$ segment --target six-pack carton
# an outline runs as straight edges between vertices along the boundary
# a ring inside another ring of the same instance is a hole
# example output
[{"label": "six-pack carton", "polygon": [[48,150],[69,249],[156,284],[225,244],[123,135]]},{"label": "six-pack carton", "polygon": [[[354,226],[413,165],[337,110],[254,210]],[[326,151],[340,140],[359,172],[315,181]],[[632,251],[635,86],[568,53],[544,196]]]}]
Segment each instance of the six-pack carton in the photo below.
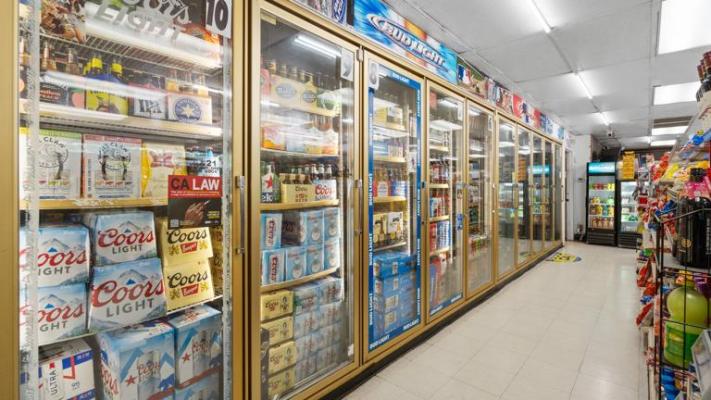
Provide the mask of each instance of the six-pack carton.
[{"label": "six-pack carton", "polygon": [[160,260],[156,258],[147,259],[93,268],[93,273],[90,290],[89,329],[95,331],[109,329],[157,318],[164,315],[166,311],[163,278]]},{"label": "six-pack carton", "polygon": [[38,148],[32,150],[37,160],[38,169],[31,173],[28,167],[27,153],[28,149],[28,128],[20,128],[20,175],[22,182],[20,189],[20,199],[25,198],[28,192],[33,189],[34,183],[40,199],[79,199],[81,192],[82,135],[77,133],[44,129],[40,129],[38,137]]},{"label": "six-pack carton", "polygon": [[186,175],[187,171],[185,147],[182,145],[158,143],[154,142],[143,142],[141,153],[141,197],[163,199],[167,198],[168,192],[168,175]]},{"label": "six-pack carton", "polygon": [[162,321],[151,321],[103,333],[98,333],[97,337],[100,353],[100,370],[103,398],[114,400],[137,400],[160,399],[173,395],[175,380],[175,344],[173,328],[167,323]]},{"label": "six-pack carton", "polygon": [[183,264],[179,264],[168,266],[164,266],[163,272],[167,310],[173,310],[213,299],[215,295],[210,266],[209,261],[205,258],[204,260],[192,261]]},{"label": "six-pack carton", "polygon": [[65,285],[88,281],[89,277],[90,251],[88,229],[80,225],[73,225],[69,226],[47,226],[39,228],[38,247],[37,251],[38,287]]},{"label": "six-pack carton", "polygon": [[70,399],[87,400],[95,398],[93,352],[87,343],[81,339],[50,345],[42,348],[39,355],[39,398],[45,400],[59,400]]},{"label": "six-pack carton", "polygon": [[139,198],[141,186],[141,140],[126,137],[85,134],[83,138],[84,143],[83,166],[83,197],[88,198]]},{"label": "six-pack carton", "polygon": [[157,253],[156,239],[153,213],[146,211],[137,211],[133,212],[113,213],[108,212],[88,213],[83,215],[83,223],[90,229],[94,266],[99,266],[156,257]]},{"label": "six-pack carton", "polygon": [[193,384],[205,376],[217,370],[222,364],[222,324],[220,311],[205,305],[201,305],[185,311],[166,320],[175,330],[176,386],[181,387],[186,387]]},{"label": "six-pack carton", "polygon": [[39,345],[51,343],[55,341],[80,335],[86,332],[86,321],[87,317],[86,308],[86,285],[81,283],[61,286],[37,288],[38,302],[37,319],[38,327],[38,339]]},{"label": "six-pack carton", "polygon": [[184,264],[189,262],[206,260],[213,256],[212,242],[209,228],[205,227],[199,228],[188,228],[168,229],[168,222],[166,218],[161,217],[156,219],[156,227],[158,232],[161,257],[164,266],[171,266],[179,264]]}]

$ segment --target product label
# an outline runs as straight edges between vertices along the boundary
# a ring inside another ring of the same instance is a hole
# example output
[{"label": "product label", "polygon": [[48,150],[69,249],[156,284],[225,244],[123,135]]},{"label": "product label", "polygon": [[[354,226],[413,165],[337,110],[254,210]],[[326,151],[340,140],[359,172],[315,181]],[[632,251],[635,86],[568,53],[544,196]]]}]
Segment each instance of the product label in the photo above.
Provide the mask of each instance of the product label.
[{"label": "product label", "polygon": [[84,283],[53,287],[38,288],[38,329],[39,333],[38,340],[40,346],[61,339],[69,338],[83,334],[86,330],[86,287]]},{"label": "product label", "polygon": [[209,263],[207,259],[199,261],[193,261],[182,264],[168,266],[164,266],[164,279],[166,290],[167,310],[172,310],[178,308],[187,306],[214,298],[214,291]]}]

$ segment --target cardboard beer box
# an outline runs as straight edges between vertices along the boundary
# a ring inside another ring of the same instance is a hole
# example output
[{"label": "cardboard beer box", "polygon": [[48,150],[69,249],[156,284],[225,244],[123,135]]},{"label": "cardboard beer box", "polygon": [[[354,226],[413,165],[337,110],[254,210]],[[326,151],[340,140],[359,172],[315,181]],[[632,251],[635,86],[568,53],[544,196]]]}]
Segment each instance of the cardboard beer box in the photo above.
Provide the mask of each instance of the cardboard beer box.
[{"label": "cardboard beer box", "polygon": [[281,184],[281,194],[283,203],[303,203],[315,201],[316,196],[315,193],[315,186],[311,184]]},{"label": "cardboard beer box", "polygon": [[159,258],[148,259],[94,268],[90,289],[89,330],[96,331],[110,329],[160,317],[166,314],[166,302],[164,292],[163,276]]},{"label": "cardboard beer box", "polygon": [[316,356],[310,356],[298,362],[294,368],[295,372],[296,383],[304,380],[317,372],[316,367]]},{"label": "cardboard beer box", "polygon": [[94,399],[96,395],[94,376],[93,351],[83,339],[77,339],[72,341],[51,345],[41,348],[39,356],[39,398],[45,400],[79,399],[84,400]]},{"label": "cardboard beer box", "polygon": [[337,200],[337,181],[334,179],[329,179],[327,180],[318,180],[314,182],[315,199],[316,201],[325,200]]},{"label": "cardboard beer box", "polygon": [[319,244],[323,243],[324,233],[324,214],[322,209],[307,211],[291,211],[283,214],[282,229],[282,239],[284,243],[297,246]]},{"label": "cardboard beer box", "polygon": [[262,250],[281,248],[282,243],[283,215],[278,213],[262,213],[260,216],[260,229],[261,235],[260,242],[260,246]]},{"label": "cardboard beer box", "polygon": [[285,253],[283,249],[276,249],[272,250],[266,250],[262,251],[261,268],[262,272],[261,285],[268,285],[283,282],[285,277]]},{"label": "cardboard beer box", "polygon": [[37,311],[38,345],[43,345],[57,341],[81,335],[86,332],[86,322],[87,318],[86,307],[86,286],[83,282],[70,285],[38,288],[37,293],[38,298]]},{"label": "cardboard beer box", "polygon": [[122,213],[112,213],[108,212],[84,214],[83,223],[90,229],[94,266],[99,266],[150,258],[157,256],[157,250],[153,212],[143,211]]},{"label": "cardboard beer box", "polygon": [[294,304],[293,301],[293,292],[288,290],[281,290],[279,291],[273,292],[261,295],[260,299],[261,303],[260,307],[261,311],[260,315],[261,317],[261,321],[265,321],[280,317],[292,313]]},{"label": "cardboard beer box", "polygon": [[184,388],[176,388],[174,398],[174,400],[218,400],[222,399],[220,388],[220,381],[218,373],[213,373]]},{"label": "cardboard beer box", "polygon": [[222,364],[222,323],[221,312],[204,304],[187,310],[166,320],[174,329],[175,339],[175,358],[176,362],[175,371],[175,377],[176,386],[183,388],[193,384],[200,379],[218,369]]},{"label": "cardboard beer box", "polygon": [[317,313],[306,312],[304,313],[298,314],[293,317],[293,337],[297,339],[306,336],[310,335],[312,331],[316,330],[319,324],[318,317]]},{"label": "cardboard beer box", "polygon": [[143,323],[108,332],[98,333],[97,340],[100,352],[100,367],[103,398],[114,400],[138,400],[159,399],[172,396],[175,382],[175,349],[174,330],[168,323],[158,320]]},{"label": "cardboard beer box", "polygon": [[341,245],[340,238],[336,237],[325,241],[323,246],[324,260],[323,259],[324,269],[327,270],[340,267],[341,263]]},{"label": "cardboard beer box", "polygon": [[267,394],[269,398],[278,398],[282,394],[290,389],[294,386],[296,382],[296,378],[294,368],[290,368],[281,372],[269,377],[267,384],[268,389]]},{"label": "cardboard beer box", "polygon": [[87,282],[89,278],[90,250],[88,229],[80,225],[71,225],[61,226],[45,226],[39,228],[39,233],[37,255],[37,267],[39,276],[37,283],[38,287],[56,286]]},{"label": "cardboard beer box", "polygon": [[306,252],[307,248],[303,246],[292,246],[284,249],[285,255],[285,281],[287,281],[301,278],[307,275],[308,271],[306,257]]},{"label": "cardboard beer box", "polygon": [[310,313],[316,310],[319,304],[319,286],[316,282],[311,282],[295,287],[293,291],[293,297],[294,313],[297,315],[303,313]]},{"label": "cardboard beer box", "polygon": [[339,207],[330,207],[323,210],[324,214],[324,240],[335,238],[341,236],[341,211]]},{"label": "cardboard beer box", "polygon": [[141,185],[141,139],[125,137],[84,134],[83,139],[83,184],[82,189],[84,198],[139,198]]},{"label": "cardboard beer box", "polygon": [[78,199],[81,195],[82,141],[82,134],[55,130],[40,129],[38,137],[38,149],[33,149],[33,153],[37,159],[37,169],[31,173],[28,169],[29,164],[27,160],[28,142],[28,129],[23,127],[20,131],[19,149],[21,186],[20,187],[20,199],[26,198],[29,191],[36,187],[40,199]]},{"label": "cardboard beer box", "polygon": [[161,217],[156,219],[156,226],[159,238],[159,245],[162,263],[164,267],[187,263],[193,261],[201,261],[213,257],[213,253],[212,242],[209,228],[205,227],[199,228],[184,228],[168,229],[168,218]]},{"label": "cardboard beer box", "polygon": [[318,273],[324,271],[324,246],[321,244],[312,245],[306,246],[306,271],[309,275]]},{"label": "cardboard beer box", "polygon": [[168,195],[168,175],[187,175],[187,171],[185,147],[182,145],[158,143],[154,142],[143,142],[141,154],[141,168],[142,172],[141,189],[141,197],[147,198],[166,199]]},{"label": "cardboard beer box", "polygon": [[293,338],[294,334],[294,320],[290,315],[282,318],[267,322],[262,323],[262,329],[266,329],[269,333],[269,345],[271,346]]},{"label": "cardboard beer box", "polygon": [[169,93],[167,97],[168,120],[190,123],[213,124],[212,111],[212,101],[210,97],[194,96],[185,94]]},{"label": "cardboard beer box", "polygon": [[187,263],[168,266],[164,266],[163,273],[167,310],[173,310],[213,299],[215,297],[209,261],[206,259],[201,260],[189,261]]},{"label": "cardboard beer box", "polygon": [[297,359],[297,365],[301,361],[306,359],[311,355],[314,350],[313,343],[313,334],[307,335],[294,340],[295,345],[296,349]]},{"label": "cardboard beer box", "polygon": [[223,232],[223,227],[221,226],[213,226],[209,228],[210,232],[212,247],[213,245],[213,257],[210,258],[210,264],[212,277],[216,295],[219,295],[223,293],[223,289],[224,283],[223,279],[224,273],[224,263],[223,254],[224,248],[223,243],[224,239]]},{"label": "cardboard beer box", "polygon": [[296,347],[294,341],[289,341],[276,346],[270,347],[268,358],[268,373],[273,374],[292,366],[296,363]]}]

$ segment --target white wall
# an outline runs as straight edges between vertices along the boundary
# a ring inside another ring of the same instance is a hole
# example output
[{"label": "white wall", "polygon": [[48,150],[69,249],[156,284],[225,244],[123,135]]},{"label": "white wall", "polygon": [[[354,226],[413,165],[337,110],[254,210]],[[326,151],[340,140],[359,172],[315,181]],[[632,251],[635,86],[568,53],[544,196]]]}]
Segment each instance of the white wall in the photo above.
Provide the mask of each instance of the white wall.
[{"label": "white wall", "polygon": [[593,141],[591,135],[579,135],[575,136],[571,135],[569,139],[569,149],[571,152],[567,153],[567,157],[573,157],[570,163],[572,170],[568,172],[566,183],[569,189],[569,200],[566,205],[566,240],[573,240],[574,235],[578,232],[578,225],[582,226],[583,232],[585,228],[586,202],[586,164],[591,161],[591,157]]}]

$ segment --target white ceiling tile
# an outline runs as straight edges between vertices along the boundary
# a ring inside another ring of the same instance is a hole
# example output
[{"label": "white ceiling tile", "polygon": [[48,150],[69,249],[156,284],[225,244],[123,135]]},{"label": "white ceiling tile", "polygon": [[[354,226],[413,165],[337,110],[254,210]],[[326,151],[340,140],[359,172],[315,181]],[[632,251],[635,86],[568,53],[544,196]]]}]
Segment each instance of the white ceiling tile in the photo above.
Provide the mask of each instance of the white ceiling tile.
[{"label": "white ceiling tile", "polygon": [[611,127],[613,131],[617,137],[628,137],[649,136],[649,119],[641,119],[639,120],[631,120],[622,122],[612,123]]},{"label": "white ceiling tile", "polygon": [[684,102],[686,103],[681,103],[662,105],[657,105],[653,106],[652,111],[652,115],[654,119],[667,118],[682,117],[695,116],[698,112],[698,106],[696,102]]},{"label": "white ceiling tile", "polygon": [[540,101],[545,102],[553,100],[557,100],[581,98],[585,98],[585,94],[575,76],[570,73],[559,75],[520,83],[521,88],[530,92],[537,97]]},{"label": "white ceiling tile", "polygon": [[583,23],[566,26],[553,30],[551,34],[555,37],[562,50],[575,69],[582,70],[649,57],[651,40],[651,15],[649,5],[642,4],[604,17],[592,19]]},{"label": "white ceiling tile", "polygon": [[636,120],[640,120],[649,121],[650,115],[650,106],[643,106],[645,107],[640,107],[625,109],[621,109],[605,111],[605,115],[612,124],[624,123],[630,121]]},{"label": "white ceiling tile", "polygon": [[696,49],[656,56],[653,63],[652,86],[674,84],[688,82],[698,80],[698,76],[696,67],[703,55],[704,50]]},{"label": "white ceiling tile", "polygon": [[500,69],[512,80],[518,82],[562,74],[570,71],[567,65],[547,35],[542,32],[522,39],[509,42],[503,45],[483,50],[479,52],[481,56]]},{"label": "white ceiling tile", "polygon": [[547,21],[554,29],[561,26],[583,21],[612,13],[636,5],[644,3],[650,3],[650,0],[597,0],[593,1],[587,0],[536,0],[536,3]]},{"label": "white ceiling tile", "polygon": [[647,88],[634,90],[633,88],[628,89],[624,86],[621,86],[621,90],[616,92],[594,97],[595,104],[597,104],[601,111],[605,111],[626,108],[633,108],[647,106],[650,104],[651,94],[651,89]]},{"label": "white ceiling tile", "polygon": [[635,61],[611,65],[599,68],[590,69],[579,71],[580,75],[593,96],[597,96],[616,93],[622,90],[640,90],[649,88],[650,74],[650,63],[648,59],[644,59]]},{"label": "white ceiling tile", "polygon": [[542,106],[561,117],[582,114],[594,113],[596,110],[590,100],[585,97],[563,100],[552,100],[543,102]]},{"label": "white ceiling tile", "polygon": [[627,148],[649,148],[649,141],[647,137],[626,137],[624,138],[620,138],[619,141],[621,145]]},{"label": "white ceiling tile", "polygon": [[427,14],[422,12],[411,0],[388,0],[388,4],[402,16],[414,23],[430,35],[445,44],[454,51],[458,53],[468,50],[471,46],[448,27],[443,25],[440,21]]}]

